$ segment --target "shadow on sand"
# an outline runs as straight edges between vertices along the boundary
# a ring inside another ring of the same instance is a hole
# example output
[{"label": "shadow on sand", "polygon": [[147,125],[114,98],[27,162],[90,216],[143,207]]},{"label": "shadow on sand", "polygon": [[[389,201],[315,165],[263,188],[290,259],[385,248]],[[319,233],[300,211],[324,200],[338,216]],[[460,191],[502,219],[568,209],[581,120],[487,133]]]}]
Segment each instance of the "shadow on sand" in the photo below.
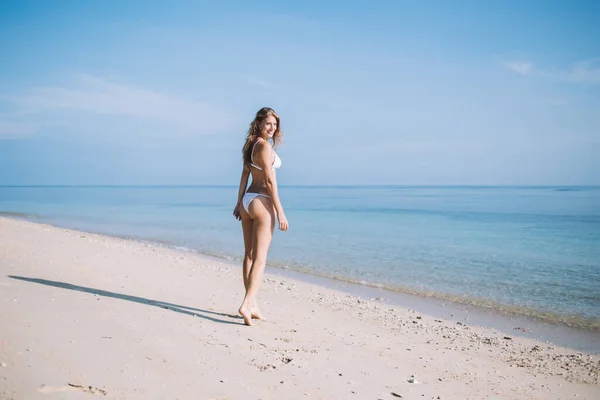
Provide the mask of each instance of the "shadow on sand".
[{"label": "shadow on sand", "polygon": [[221,319],[201,314],[209,314],[236,319],[242,319],[241,316],[200,309],[186,306],[178,305],[166,302],[139,297],[86,287],[66,283],[37,278],[32,278],[9,275],[9,278],[61,288],[93,294],[101,296],[130,301],[146,305],[158,307],[180,313],[205,319],[214,322],[226,324],[243,325],[245,323]]}]

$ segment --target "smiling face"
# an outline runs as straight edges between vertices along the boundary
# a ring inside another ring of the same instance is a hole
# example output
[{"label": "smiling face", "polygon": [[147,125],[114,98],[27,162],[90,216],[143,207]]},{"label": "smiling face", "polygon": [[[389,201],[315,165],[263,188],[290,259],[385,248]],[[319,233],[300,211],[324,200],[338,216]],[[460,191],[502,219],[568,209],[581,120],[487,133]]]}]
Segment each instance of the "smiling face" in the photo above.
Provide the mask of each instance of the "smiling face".
[{"label": "smiling face", "polygon": [[277,130],[278,123],[276,118],[274,117],[275,116],[269,115],[260,123],[260,135],[264,138],[272,138],[275,133]]}]

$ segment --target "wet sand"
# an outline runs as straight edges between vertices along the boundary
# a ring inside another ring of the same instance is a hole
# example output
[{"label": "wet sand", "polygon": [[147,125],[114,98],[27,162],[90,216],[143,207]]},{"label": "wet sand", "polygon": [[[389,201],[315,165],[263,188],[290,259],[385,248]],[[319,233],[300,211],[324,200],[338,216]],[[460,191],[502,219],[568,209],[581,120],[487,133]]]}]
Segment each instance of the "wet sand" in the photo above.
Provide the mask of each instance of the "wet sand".
[{"label": "wet sand", "polygon": [[377,299],[268,271],[258,299],[269,321],[247,327],[236,313],[243,295],[241,268],[213,258],[133,241],[65,229],[0,217],[0,399],[62,399],[100,397],[115,399],[308,399],[573,399],[600,399],[600,356],[553,344],[504,329],[475,325],[473,320],[441,314],[422,306],[406,307],[397,302]]}]

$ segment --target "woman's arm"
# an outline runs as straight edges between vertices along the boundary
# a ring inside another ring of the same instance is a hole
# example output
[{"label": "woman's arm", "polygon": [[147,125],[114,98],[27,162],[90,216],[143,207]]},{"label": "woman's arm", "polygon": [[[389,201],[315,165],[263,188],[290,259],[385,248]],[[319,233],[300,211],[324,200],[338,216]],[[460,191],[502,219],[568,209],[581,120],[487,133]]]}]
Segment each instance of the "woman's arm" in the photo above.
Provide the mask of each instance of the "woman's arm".
[{"label": "woman's arm", "polygon": [[265,187],[271,199],[275,209],[279,223],[279,229],[283,231],[288,231],[288,222],[278,195],[278,190],[275,172],[272,167],[273,159],[273,152],[271,147],[267,142],[262,142],[257,145],[256,151],[258,154],[258,163],[257,165],[264,171],[265,177],[264,181],[265,183]]},{"label": "woman's arm", "polygon": [[233,215],[239,220],[241,220],[240,209],[243,197],[246,190],[249,178],[250,172],[247,166],[245,164],[241,175],[240,184],[238,192],[238,200],[234,209]]}]

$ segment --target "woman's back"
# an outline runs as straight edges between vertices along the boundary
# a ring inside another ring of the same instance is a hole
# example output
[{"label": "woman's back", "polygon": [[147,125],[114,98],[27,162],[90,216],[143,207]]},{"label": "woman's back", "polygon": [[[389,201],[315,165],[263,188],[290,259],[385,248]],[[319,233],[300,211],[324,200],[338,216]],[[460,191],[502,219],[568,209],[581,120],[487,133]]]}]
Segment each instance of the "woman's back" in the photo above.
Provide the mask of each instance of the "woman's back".
[{"label": "woman's back", "polygon": [[281,160],[270,144],[264,140],[259,138],[253,145],[250,155],[250,163],[245,167],[250,169],[252,180],[251,184],[246,192],[255,193],[267,194],[267,190],[265,184],[265,173],[263,166],[266,168],[272,168],[273,172],[281,166]]}]

